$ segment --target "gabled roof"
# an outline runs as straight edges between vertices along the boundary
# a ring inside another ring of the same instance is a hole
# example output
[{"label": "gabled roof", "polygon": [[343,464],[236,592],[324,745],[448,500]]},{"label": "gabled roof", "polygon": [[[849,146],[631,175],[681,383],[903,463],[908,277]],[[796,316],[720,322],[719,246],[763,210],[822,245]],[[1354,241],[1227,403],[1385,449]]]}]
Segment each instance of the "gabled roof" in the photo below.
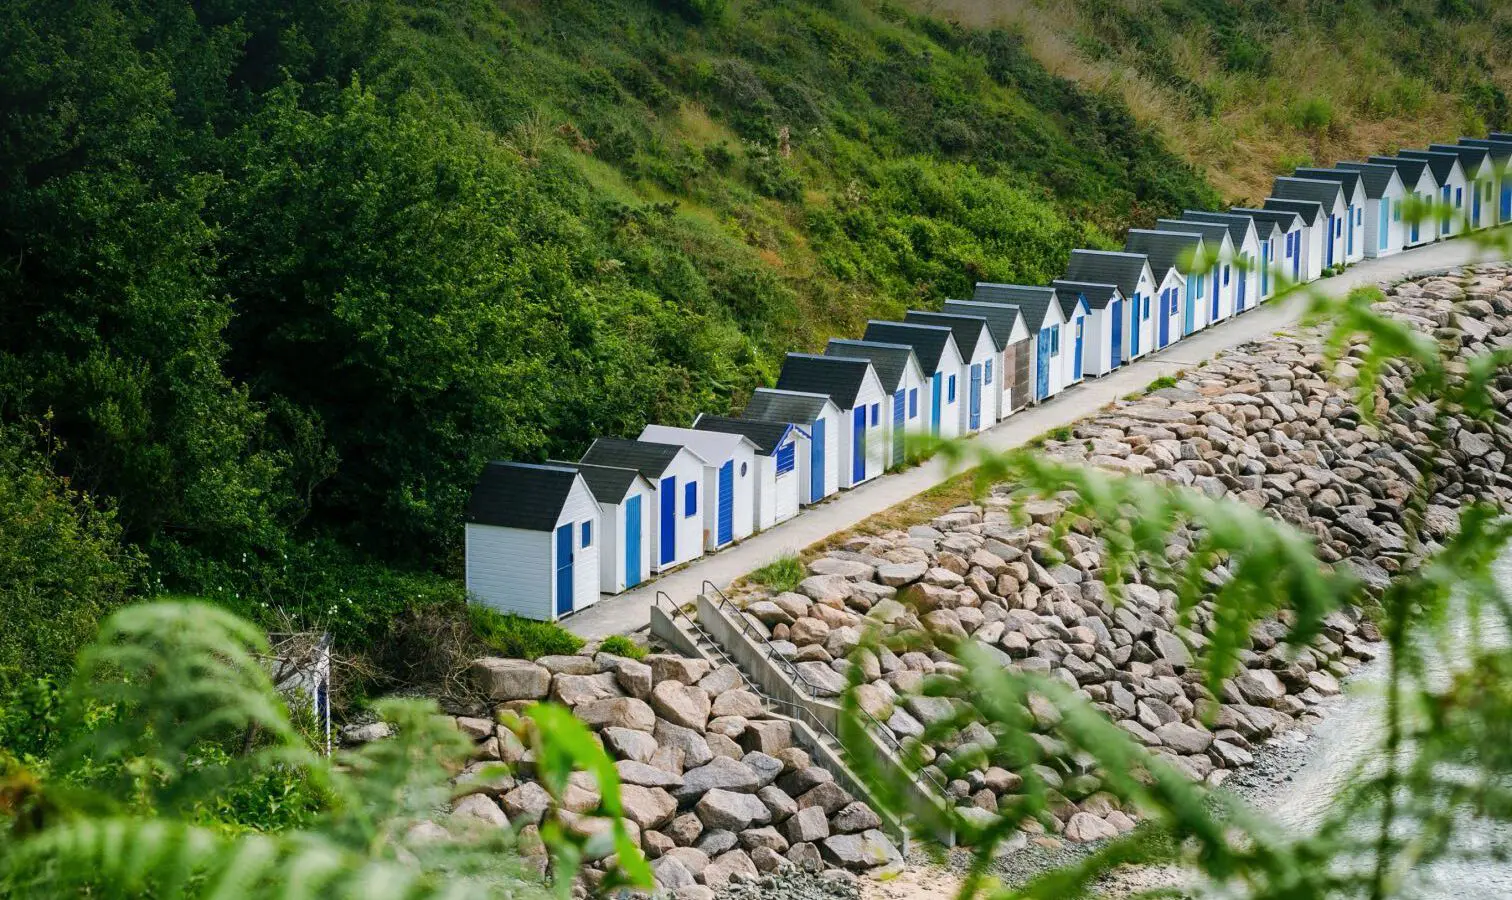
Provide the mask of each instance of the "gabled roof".
[{"label": "gabled roof", "polygon": [[758,388],[753,393],[742,413],[743,419],[794,424],[809,426],[820,419],[827,405],[832,405],[833,401],[826,395],[820,393]]},{"label": "gabled roof", "polygon": [[1096,283],[1115,283],[1126,297],[1131,297],[1137,292],[1139,279],[1148,261],[1146,255],[1126,252],[1076,249],[1071,252],[1065,280]]},{"label": "gabled roof", "polygon": [[903,344],[837,339],[831,339],[826,346],[825,355],[835,357],[864,358],[871,362],[882,384],[884,391],[889,394],[896,392],[901,386],[904,376],[911,361],[918,366],[913,347]]},{"label": "gabled roof", "polygon": [[1205,246],[1212,247],[1220,247],[1224,241],[1232,242],[1227,225],[1197,220],[1162,219],[1156,221],[1156,230],[1177,233],[1194,233],[1202,236]]},{"label": "gabled roof", "polygon": [[1324,180],[1337,182],[1341,185],[1347,202],[1349,198],[1360,192],[1362,184],[1360,174],[1356,171],[1348,169],[1309,168],[1302,167],[1296,169],[1294,173],[1295,177],[1302,179]]},{"label": "gabled roof", "polygon": [[1467,175],[1473,170],[1479,169],[1490,158],[1491,152],[1489,148],[1476,146],[1433,143],[1428,146],[1429,151],[1455,154],[1458,158]]},{"label": "gabled roof", "polygon": [[1364,185],[1367,198],[1378,199],[1384,198],[1394,176],[1400,182],[1400,176],[1394,166],[1350,161],[1340,161],[1334,170],[1323,170],[1337,172],[1352,171],[1357,173]]},{"label": "gabled roof", "polygon": [[1023,321],[1023,314],[1017,306],[966,300],[946,300],[941,310],[947,313],[978,316],[986,320],[990,334],[998,351],[1005,350],[1010,344],[1028,339],[1028,330]]},{"label": "gabled roof", "polygon": [[1317,202],[1269,197],[1264,202],[1265,208],[1271,210],[1280,210],[1297,213],[1308,227],[1316,227],[1323,215],[1323,205]]},{"label": "gabled roof", "polygon": [[1131,251],[1144,253],[1148,256],[1152,270],[1161,273],[1156,280],[1163,281],[1165,272],[1174,269],[1183,274],[1189,270],[1205,251],[1205,245],[1202,236],[1196,232],[1174,232],[1140,229],[1131,229],[1126,240],[1126,248]]},{"label": "gabled roof", "polygon": [[578,474],[574,467],[551,464],[532,464],[494,461],[487,464],[473,488],[465,514],[467,523],[549,532],[554,529]]},{"label": "gabled roof", "polygon": [[1502,141],[1467,138],[1462,137],[1459,142],[1461,145],[1485,148],[1496,165],[1505,166],[1512,157],[1512,141]]},{"label": "gabled roof", "polygon": [[755,443],[741,434],[700,430],[695,428],[687,428],[652,424],[645,427],[640,436],[641,440],[680,445],[688,448],[712,465],[718,465],[734,457],[744,447],[752,450],[756,449]]},{"label": "gabled roof", "polygon": [[1232,207],[1234,212],[1252,217],[1258,222],[1270,222],[1284,233],[1289,231],[1304,221],[1300,215],[1294,211],[1281,209],[1264,209],[1237,207]]},{"label": "gabled roof", "polygon": [[693,427],[698,430],[741,435],[755,445],[759,454],[770,456],[787,441],[789,435],[798,430],[796,424],[787,422],[774,422],[754,419],[720,416],[703,413],[698,416]]},{"label": "gabled roof", "polygon": [[1488,137],[1493,140],[1507,141],[1512,142],[1512,132],[1494,131],[1490,131]]},{"label": "gabled roof", "polygon": [[1347,205],[1344,195],[1344,188],[1338,181],[1308,178],[1279,177],[1274,180],[1271,196],[1278,199],[1316,202],[1322,205],[1326,210],[1331,211],[1336,204]]},{"label": "gabled roof", "polygon": [[1184,210],[1182,216],[1183,220],[1221,224],[1228,227],[1230,238],[1236,248],[1242,246],[1246,236],[1254,230],[1258,236],[1257,222],[1251,216],[1229,212],[1220,212],[1193,210]]},{"label": "gabled roof", "polygon": [[1036,334],[1043,328],[1049,305],[1059,301],[1056,291],[1049,287],[1027,286],[977,282],[972,299],[977,301],[1013,305],[1021,310],[1025,324],[1031,334]]},{"label": "gabled roof", "polygon": [[1399,157],[1377,156],[1370,156],[1367,161],[1374,164],[1389,165],[1395,167],[1409,192],[1415,189],[1423,173],[1427,167],[1427,160]]},{"label": "gabled roof", "polygon": [[1063,280],[1056,280],[1051,283],[1060,295],[1064,295],[1069,293],[1079,295],[1091,311],[1105,308],[1112,300],[1122,298],[1123,294],[1117,285]]},{"label": "gabled roof", "polygon": [[904,344],[912,347],[926,377],[937,371],[946,345],[955,343],[952,328],[940,325],[929,325],[869,320],[863,339],[871,342]]},{"label": "gabled roof", "polygon": [[641,473],[632,468],[605,466],[580,463],[552,463],[558,465],[575,468],[584,479],[595,498],[601,503],[616,504],[623,500],[630,490],[637,482],[641,482],[649,489],[652,485]]},{"label": "gabled roof", "polygon": [[866,376],[872,367],[869,361],[859,358],[831,357],[813,354],[788,353],[776,385],[778,389],[803,391],[826,394],[843,410],[854,408],[857,396],[865,382]]},{"label": "gabled roof", "polygon": [[911,324],[939,325],[951,328],[959,351],[965,361],[975,355],[983,334],[987,327],[986,320],[982,316],[940,313],[916,310],[908,310],[905,315],[905,322]]},{"label": "gabled roof", "polygon": [[[1411,149],[1403,149],[1398,151],[1399,156],[1411,159],[1422,159],[1427,161],[1430,169],[1440,186],[1446,184],[1453,176],[1454,169],[1459,164],[1459,158],[1457,154],[1453,153]],[[1463,178],[1463,168],[1461,174]]]},{"label": "gabled roof", "polygon": [[687,452],[701,463],[708,462],[699,453],[679,445],[648,441],[613,438],[600,438],[595,440],[581,459],[582,463],[635,469],[649,479],[657,479],[669,468],[679,452]]}]

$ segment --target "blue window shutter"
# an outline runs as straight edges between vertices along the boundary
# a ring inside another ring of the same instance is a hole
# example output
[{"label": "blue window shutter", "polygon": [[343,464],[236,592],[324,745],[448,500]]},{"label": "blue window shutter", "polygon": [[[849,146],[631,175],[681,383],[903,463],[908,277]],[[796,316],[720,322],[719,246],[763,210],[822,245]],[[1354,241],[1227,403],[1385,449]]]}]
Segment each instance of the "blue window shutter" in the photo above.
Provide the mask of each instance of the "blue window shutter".
[{"label": "blue window shutter", "polygon": [[874,402],[870,407],[870,425],[875,428],[879,423],[879,408],[880,404]]},{"label": "blue window shutter", "polygon": [[695,482],[690,482],[685,485],[685,517],[691,517],[697,514],[697,486]]},{"label": "blue window shutter", "polygon": [[581,548],[589,548],[592,544],[592,522],[586,521],[581,524]]},{"label": "blue window shutter", "polygon": [[988,358],[985,363],[984,378],[985,384],[992,384],[992,379],[993,367],[991,358]]},{"label": "blue window shutter", "polygon": [[948,381],[947,402],[954,402],[956,398],[956,375],[950,375]]},{"label": "blue window shutter", "polygon": [[909,390],[909,419],[916,418],[918,414],[918,389],[914,388]]},{"label": "blue window shutter", "polygon": [[778,448],[776,456],[776,475],[782,475],[791,472],[795,467],[795,443],[790,442]]}]

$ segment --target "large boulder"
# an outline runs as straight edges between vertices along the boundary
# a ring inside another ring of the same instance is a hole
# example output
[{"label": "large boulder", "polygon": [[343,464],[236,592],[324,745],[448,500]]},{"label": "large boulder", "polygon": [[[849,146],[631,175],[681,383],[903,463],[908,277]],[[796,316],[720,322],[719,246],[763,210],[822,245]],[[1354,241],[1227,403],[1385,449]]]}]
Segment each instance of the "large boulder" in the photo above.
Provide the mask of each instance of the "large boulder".
[{"label": "large boulder", "polygon": [[707,693],[700,688],[674,680],[665,680],[656,684],[651,693],[651,705],[658,716],[674,724],[696,730],[706,729],[711,709],[711,702]]},{"label": "large boulder", "polygon": [[473,661],[469,671],[475,685],[492,701],[501,702],[545,699],[549,694],[552,678],[551,672],[546,668],[524,660],[484,657]]},{"label": "large boulder", "polygon": [[753,793],[761,787],[760,778],[757,773],[741,761],[724,756],[716,756],[708,764],[683,772],[683,785],[672,792],[681,802],[690,803],[710,790],[718,789],[740,793]]},{"label": "large boulder", "polygon": [[871,830],[856,834],[831,835],[820,843],[822,855],[831,862],[851,871],[864,871],[886,865],[902,865],[902,856],[885,834],[878,830]]},{"label": "large boulder", "polygon": [[716,788],[705,793],[695,806],[695,811],[706,828],[727,830],[735,832],[744,831],[754,825],[765,825],[771,820],[771,813],[759,798],[749,793],[740,793]]},{"label": "large boulder", "polygon": [[635,698],[608,698],[579,704],[573,711],[576,717],[596,730],[611,727],[626,728],[650,733],[656,725],[656,714],[646,702]]}]

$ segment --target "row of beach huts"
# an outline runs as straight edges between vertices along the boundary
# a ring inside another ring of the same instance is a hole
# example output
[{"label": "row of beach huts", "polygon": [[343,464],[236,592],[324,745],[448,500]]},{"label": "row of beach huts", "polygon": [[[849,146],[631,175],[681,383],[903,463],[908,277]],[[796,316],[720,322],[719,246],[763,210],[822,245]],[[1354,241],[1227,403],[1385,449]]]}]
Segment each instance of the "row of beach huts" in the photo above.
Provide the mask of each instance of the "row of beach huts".
[{"label": "row of beach huts", "polygon": [[[600,437],[578,462],[489,463],[476,484],[466,514],[466,587],[472,601],[529,618],[555,620],[781,522],[835,494],[870,481],[903,460],[905,437],[911,433],[949,438],[976,433],[1087,378],[1099,377],[1265,302],[1290,283],[1305,283],[1352,264],[1512,220],[1512,132],[1320,168],[1304,168],[1275,180],[1272,195],[1256,208],[1187,212],[1129,232],[1123,251],[1073,250],[1065,277],[1043,286],[978,283],[970,300],[946,300],[939,311],[909,311],[902,322],[870,321],[861,339],[831,339],[822,354],[790,353],[773,388],[756,389],[740,417],[702,414],[688,427],[649,425],[635,439]],[[1437,207],[1431,221],[1404,214],[1412,199]]]}]

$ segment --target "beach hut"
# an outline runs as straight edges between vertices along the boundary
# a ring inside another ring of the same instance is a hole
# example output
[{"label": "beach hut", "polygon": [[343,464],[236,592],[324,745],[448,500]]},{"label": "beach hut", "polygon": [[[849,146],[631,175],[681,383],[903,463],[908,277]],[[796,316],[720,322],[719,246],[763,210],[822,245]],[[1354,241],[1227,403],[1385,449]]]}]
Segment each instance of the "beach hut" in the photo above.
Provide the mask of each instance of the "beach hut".
[{"label": "beach hut", "polygon": [[1471,229],[1480,229],[1488,227],[1495,223],[1496,213],[1495,193],[1498,183],[1498,166],[1489,148],[1465,145],[1447,144],[1430,144],[1427,150],[1442,153],[1450,153],[1457,156],[1467,181],[1467,191],[1469,195],[1467,221]]},{"label": "beach hut", "polygon": [[465,515],[465,587],[470,600],[500,612],[550,622],[593,604],[600,598],[599,506],[583,477],[574,466],[489,462],[473,487]]},{"label": "beach hut", "polygon": [[1003,376],[995,364],[997,352],[984,318],[913,310],[905,314],[906,324],[938,325],[951,328],[956,345],[963,359],[962,386],[965,396],[960,406],[961,432],[970,434],[993,426],[1001,416],[996,402],[1000,395],[994,384]]},{"label": "beach hut", "polygon": [[1022,314],[1026,330],[1034,347],[1031,374],[1033,385],[1033,402],[1042,402],[1057,394],[1074,380],[1078,381],[1082,378],[1081,361],[1085,339],[1084,307],[1073,306],[1073,319],[1067,319],[1066,310],[1054,288],[977,282],[973,296],[974,301],[1016,306]]},{"label": "beach hut", "polygon": [[798,465],[800,440],[807,435],[797,424],[705,414],[700,414],[693,425],[696,430],[741,435],[755,446],[754,512],[756,530],[765,530],[796,515],[799,509],[801,475]]},{"label": "beach hut", "polygon": [[1307,169],[1309,176],[1321,179],[1332,178],[1346,185],[1357,181],[1364,198],[1362,205],[1363,219],[1360,236],[1359,248],[1365,257],[1374,258],[1391,255],[1401,251],[1405,234],[1401,217],[1401,204],[1406,192],[1395,167],[1341,160],[1334,169]]},{"label": "beach hut", "polygon": [[941,311],[950,314],[982,317],[986,322],[997,352],[997,368],[1001,374],[993,380],[999,393],[997,400],[1000,418],[1004,418],[1026,405],[1031,395],[1031,357],[1033,349],[1021,311],[1014,306],[966,300],[946,300]]},{"label": "beach hut", "polygon": [[1287,200],[1272,197],[1265,200],[1263,206],[1268,210],[1293,213],[1298,216],[1302,224],[1302,233],[1299,240],[1300,254],[1300,282],[1311,282],[1321,277],[1324,267],[1326,234],[1329,227],[1323,206],[1319,202]]},{"label": "beach hut", "polygon": [[651,484],[652,526],[650,530],[651,572],[661,573],[701,556],[704,551],[703,521],[705,460],[699,454],[681,445],[614,438],[599,438],[592,443],[580,462],[592,465],[635,469]]},{"label": "beach hut", "polygon": [[1332,180],[1279,177],[1274,180],[1272,197],[1282,200],[1317,203],[1321,208],[1323,220],[1319,230],[1323,238],[1320,245],[1322,270],[1345,265],[1346,257],[1345,221],[1353,215],[1348,206],[1343,185],[1338,181]]},{"label": "beach hut", "polygon": [[1203,300],[1204,308],[1198,313],[1209,324],[1215,324],[1232,316],[1237,308],[1237,298],[1240,280],[1236,275],[1238,253],[1226,224],[1184,219],[1157,219],[1156,230],[1178,233],[1196,233],[1202,237],[1207,253],[1209,269],[1203,274],[1207,287]]},{"label": "beach hut", "polygon": [[1261,273],[1269,263],[1271,249],[1268,243],[1262,243],[1254,217],[1234,213],[1187,210],[1182,215],[1182,220],[1224,225],[1228,229],[1235,259],[1233,306],[1235,315],[1257,305],[1264,296],[1261,287]]},{"label": "beach hut", "polygon": [[1124,363],[1124,350],[1128,317],[1127,302],[1116,285],[1056,280],[1050,283],[1062,300],[1069,296],[1076,296],[1085,310],[1085,335],[1082,368],[1085,377],[1100,377],[1109,373]]},{"label": "beach hut", "polygon": [[1346,265],[1354,264],[1365,258],[1366,244],[1363,233],[1366,210],[1369,201],[1362,178],[1357,171],[1345,168],[1327,168],[1303,167],[1295,170],[1294,175],[1297,179],[1337,182],[1342,192],[1346,209],[1343,224],[1343,260]]},{"label": "beach hut", "polygon": [[558,465],[576,468],[588,485],[599,506],[599,546],[600,592],[615,594],[636,586],[651,573],[651,539],[654,494],[651,483],[635,469],[575,463],[552,463]]},{"label": "beach hut", "polygon": [[[1426,160],[1418,158],[1379,156],[1369,156],[1367,162],[1380,165],[1388,165],[1396,168],[1405,188],[1407,198],[1413,198],[1425,204],[1434,202],[1438,196],[1439,186]],[[1419,246],[1436,240],[1438,236],[1438,221],[1411,216],[1412,221],[1404,221],[1405,234],[1404,248]]]},{"label": "beach hut", "polygon": [[788,353],[776,386],[780,389],[825,394],[831,398],[840,411],[840,425],[837,446],[840,455],[839,484],[842,489],[855,487],[883,473],[888,424],[881,414],[885,398],[880,380],[870,362],[865,359]]},{"label": "beach hut", "polygon": [[888,418],[888,440],[884,449],[884,466],[889,469],[905,460],[908,434],[919,435],[927,432],[927,410],[920,407],[925,378],[912,347],[905,344],[894,344],[832,338],[826,346],[825,355],[830,356],[867,359],[871,362],[881,382],[884,394],[891,398],[884,408],[884,416]]},{"label": "beach hut", "polygon": [[1202,327],[1206,320],[1207,255],[1202,236],[1194,232],[1168,232],[1155,230],[1131,229],[1126,239],[1126,250],[1146,254],[1152,271],[1160,281],[1157,308],[1156,348],[1163,348]]},{"label": "beach hut", "polygon": [[1512,221],[1512,141],[1507,142],[1467,138],[1461,138],[1459,143],[1466,146],[1479,147],[1487,150],[1496,181],[1496,186],[1493,192],[1494,208],[1493,224],[1504,224]]},{"label": "beach hut", "polygon": [[1275,236],[1277,243],[1270,250],[1270,265],[1263,275],[1262,294],[1267,297],[1273,296],[1280,285],[1287,282],[1296,283],[1302,281],[1306,273],[1302,265],[1304,244],[1307,234],[1305,222],[1299,214],[1285,210],[1233,207],[1231,212],[1252,217],[1258,223],[1269,223],[1280,233]]},{"label": "beach hut", "polygon": [[1156,319],[1152,309],[1159,287],[1146,255],[1125,252],[1075,249],[1071,253],[1064,280],[1081,283],[1108,283],[1116,285],[1123,297],[1128,299],[1123,335],[1125,344],[1122,356],[1124,361],[1132,361],[1156,349],[1157,336]]},{"label": "beach hut", "polygon": [[704,461],[704,541],[706,550],[713,551],[749,536],[755,531],[755,445],[741,435],[700,431],[696,429],[652,424],[645,427],[640,436],[640,441],[681,445],[698,454]]},{"label": "beach hut", "polygon": [[799,482],[799,500],[802,505],[814,505],[839,490],[839,455],[836,448],[840,426],[840,410],[826,394],[759,388],[754,391],[742,413],[743,419],[794,425],[800,430],[797,439],[797,459]]},{"label": "beach hut", "polygon": [[1426,161],[1438,187],[1438,198],[1442,208],[1438,224],[1439,236],[1443,238],[1456,236],[1467,230],[1467,191],[1470,187],[1468,178],[1457,154],[1424,150],[1404,149],[1397,152],[1399,157],[1421,159]]},{"label": "beach hut", "polygon": [[955,343],[952,329],[944,326],[913,324],[872,320],[867,323],[863,339],[869,342],[903,344],[912,347],[921,368],[928,389],[923,394],[923,415],[930,434],[943,438],[955,438],[959,433],[961,399],[958,390],[958,382],[963,371],[964,361]]}]

